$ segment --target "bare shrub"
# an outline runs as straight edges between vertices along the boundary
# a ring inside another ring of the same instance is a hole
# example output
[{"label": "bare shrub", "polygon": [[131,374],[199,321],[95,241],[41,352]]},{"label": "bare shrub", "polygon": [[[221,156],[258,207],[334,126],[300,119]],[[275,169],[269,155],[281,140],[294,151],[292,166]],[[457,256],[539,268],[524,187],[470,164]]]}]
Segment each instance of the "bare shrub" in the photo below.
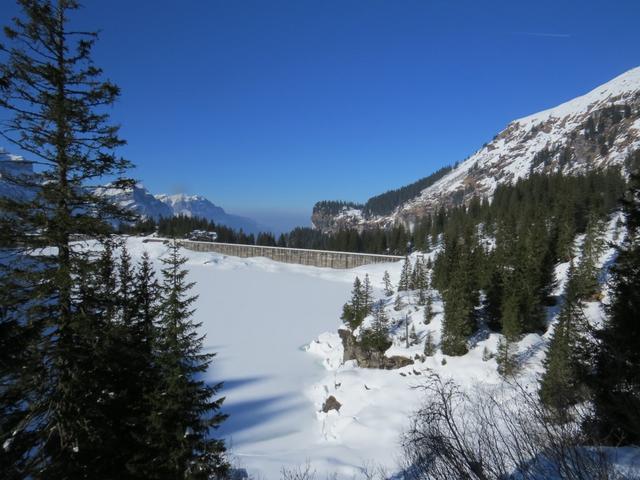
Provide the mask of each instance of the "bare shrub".
[{"label": "bare shrub", "polygon": [[550,416],[538,400],[537,393],[516,384],[506,384],[499,388],[475,389],[472,394],[464,391],[451,380],[444,380],[432,373],[422,387],[425,392],[425,403],[413,416],[411,426],[402,439],[404,458],[404,477],[408,480],[447,480],[451,479],[486,480],[516,479],[521,480],[561,479],[574,480],[616,480],[625,478],[614,471],[607,455],[601,449],[584,447],[590,443],[578,426],[586,413],[577,407],[567,417],[573,421],[560,423]]},{"label": "bare shrub", "polygon": [[281,473],[281,480],[315,480],[316,476],[315,470],[312,470],[308,460],[304,465],[288,468],[282,466]]}]

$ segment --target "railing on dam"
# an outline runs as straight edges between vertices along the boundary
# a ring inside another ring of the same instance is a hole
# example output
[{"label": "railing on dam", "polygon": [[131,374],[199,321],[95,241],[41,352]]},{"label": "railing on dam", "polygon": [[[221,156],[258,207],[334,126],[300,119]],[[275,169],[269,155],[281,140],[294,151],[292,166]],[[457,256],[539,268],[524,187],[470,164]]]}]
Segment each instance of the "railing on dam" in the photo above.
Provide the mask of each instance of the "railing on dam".
[{"label": "railing on dam", "polygon": [[279,262],[342,269],[352,268],[364,265],[378,263],[394,262],[404,259],[402,256],[383,255],[360,253],[326,251],[278,247],[274,247],[208,242],[181,240],[180,242],[186,249],[202,252],[212,252],[244,258],[253,257],[265,257]]}]

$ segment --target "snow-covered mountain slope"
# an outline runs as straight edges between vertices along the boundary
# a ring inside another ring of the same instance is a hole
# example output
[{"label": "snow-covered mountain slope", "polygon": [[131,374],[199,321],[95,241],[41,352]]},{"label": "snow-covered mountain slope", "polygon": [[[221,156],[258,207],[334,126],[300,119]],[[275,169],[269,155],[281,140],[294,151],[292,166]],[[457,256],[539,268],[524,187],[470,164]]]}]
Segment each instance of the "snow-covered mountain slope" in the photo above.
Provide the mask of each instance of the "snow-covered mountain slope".
[{"label": "snow-covered mountain slope", "polygon": [[97,193],[106,197],[109,197],[111,201],[126,209],[131,211],[144,218],[151,218],[156,220],[162,217],[170,217],[174,215],[173,210],[170,206],[157,199],[141,184],[136,184],[135,186],[125,189],[113,188],[109,185],[104,188],[98,189]]},{"label": "snow-covered mountain slope", "polygon": [[534,172],[543,173],[555,172],[576,173],[608,166],[622,166],[627,156],[640,147],[640,67],[637,67],[594,89],[590,92],[553,108],[513,121],[493,139],[434,184],[423,190],[415,197],[397,206],[393,214],[381,216],[368,214],[365,210],[356,215],[351,209],[324,217],[322,223],[314,222],[319,229],[330,231],[342,227],[355,227],[388,226],[398,222],[410,226],[419,218],[442,205],[462,204],[475,196],[490,197],[498,185],[511,183]]},{"label": "snow-covered mountain slope", "polygon": [[23,157],[7,153],[4,149],[0,149],[0,197],[6,197],[23,201],[28,199],[34,195],[33,189],[29,187],[29,183],[33,183],[35,175],[32,163],[25,160]]},{"label": "snow-covered mountain slope", "polygon": [[264,231],[269,229],[262,227],[251,219],[235,215],[229,214],[222,208],[214,204],[205,197],[198,195],[177,194],[173,195],[160,194],[155,196],[156,199],[171,208],[173,215],[178,215],[195,216],[208,219],[217,224],[221,224],[238,230],[241,229],[248,233],[256,233],[261,230]]},{"label": "snow-covered mountain slope", "polygon": [[168,217],[180,215],[199,217],[212,221],[217,224],[223,225],[238,230],[242,229],[245,233],[257,233],[268,229],[259,225],[254,221],[248,218],[228,214],[221,207],[217,206],[203,196],[180,194],[170,195],[162,194],[152,195],[142,184],[137,184],[133,188],[122,190],[107,187],[101,190],[102,194],[111,197],[113,201],[121,206],[131,210],[143,217],[157,219],[161,217]]}]

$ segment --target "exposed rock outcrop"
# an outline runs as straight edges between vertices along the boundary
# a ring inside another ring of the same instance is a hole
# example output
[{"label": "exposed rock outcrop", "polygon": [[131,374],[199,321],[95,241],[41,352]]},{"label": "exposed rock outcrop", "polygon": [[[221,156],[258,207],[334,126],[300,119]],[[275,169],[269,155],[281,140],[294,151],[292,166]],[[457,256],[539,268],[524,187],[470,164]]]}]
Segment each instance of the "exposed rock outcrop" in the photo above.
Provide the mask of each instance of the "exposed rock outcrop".
[{"label": "exposed rock outcrop", "polygon": [[325,401],[322,407],[322,411],[327,414],[329,411],[334,410],[339,411],[342,405],[333,395],[330,395]]},{"label": "exposed rock outcrop", "polygon": [[382,369],[389,370],[401,368],[414,363],[412,359],[400,356],[393,356],[389,357],[385,356],[383,352],[364,350],[355,337],[349,330],[341,329],[338,332],[342,341],[344,352],[343,361],[356,360],[359,367],[363,368]]}]

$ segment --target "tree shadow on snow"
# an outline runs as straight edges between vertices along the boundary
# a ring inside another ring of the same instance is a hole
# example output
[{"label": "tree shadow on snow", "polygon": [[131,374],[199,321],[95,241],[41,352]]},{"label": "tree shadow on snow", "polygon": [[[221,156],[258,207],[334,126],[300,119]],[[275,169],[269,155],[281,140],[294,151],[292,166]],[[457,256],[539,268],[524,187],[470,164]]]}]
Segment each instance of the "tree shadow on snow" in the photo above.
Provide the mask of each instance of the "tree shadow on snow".
[{"label": "tree shadow on snow", "polygon": [[231,401],[223,403],[222,412],[228,414],[229,418],[222,424],[217,432],[217,436],[230,436],[246,430],[254,428],[295,410],[300,406],[301,402],[291,402],[291,395],[275,395],[262,398],[236,402]]},{"label": "tree shadow on snow", "polygon": [[252,377],[238,378],[227,380],[222,380],[223,386],[219,393],[223,396],[226,396],[229,391],[264,381],[270,378],[270,376],[256,376]]}]

